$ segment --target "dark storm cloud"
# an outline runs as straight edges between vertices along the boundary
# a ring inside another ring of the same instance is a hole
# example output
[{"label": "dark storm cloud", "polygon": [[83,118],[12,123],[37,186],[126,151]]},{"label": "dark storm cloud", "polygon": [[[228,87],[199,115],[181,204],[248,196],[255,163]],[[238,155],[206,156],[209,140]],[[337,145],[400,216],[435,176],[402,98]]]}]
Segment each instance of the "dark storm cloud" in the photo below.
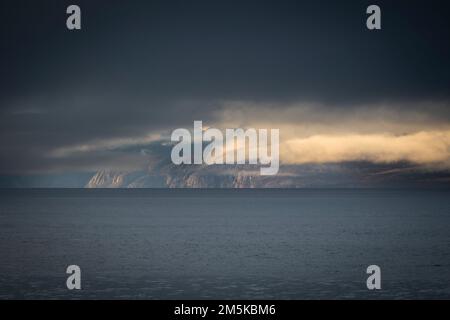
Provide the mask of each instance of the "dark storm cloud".
[{"label": "dark storm cloud", "polygon": [[[181,127],[192,122],[197,119],[212,120],[215,115],[205,111],[209,106],[203,102],[192,102],[186,101],[181,104],[176,101],[172,101],[157,99],[145,99],[141,97],[133,97],[125,98],[114,93],[107,97],[99,97],[93,93],[83,97],[73,96],[58,96],[19,101],[14,104],[14,108],[6,108],[0,111],[1,116],[0,120],[1,126],[0,144],[2,148],[0,155],[0,167],[7,173],[18,173],[22,171],[37,171],[41,168],[52,171],[56,168],[85,167],[94,163],[103,164],[107,155],[118,158],[113,163],[120,163],[121,159],[116,152],[93,152],[89,155],[71,155],[69,159],[53,159],[49,157],[55,149],[87,143],[91,143],[124,138],[139,138],[155,132],[162,134],[167,133],[168,126]],[[218,106],[212,106],[208,109],[212,111]],[[126,163],[121,165],[126,168]]]},{"label": "dark storm cloud", "polygon": [[[389,101],[399,101],[400,113],[410,100],[448,101],[450,82],[450,24],[447,1],[376,1],[382,8],[382,31],[370,32],[365,27],[365,9],[372,1],[182,1],[56,1],[2,1],[0,9],[1,29],[0,92],[0,172],[23,172],[56,166],[45,157],[54,149],[96,140],[140,136],[148,133],[186,125],[197,119],[214,121],[222,106],[214,101],[239,100],[271,102],[281,108],[284,102],[305,101],[323,104],[328,108],[346,108]],[[82,31],[70,32],[65,27],[65,7],[74,3],[80,5],[82,12]],[[449,109],[440,110],[436,117],[449,120]],[[74,157],[70,161],[75,165],[83,161]],[[104,157],[95,155],[97,161]]]},{"label": "dark storm cloud", "polygon": [[13,1],[2,5],[2,65],[3,69],[2,84],[13,95],[21,96],[26,93],[51,91],[73,92],[89,89],[102,92],[148,93],[152,96],[166,97],[181,96],[248,99],[295,98],[349,102],[370,99],[419,96],[426,97],[447,96],[450,82],[448,57],[450,25],[447,15],[449,7],[446,1],[377,1],[382,8],[383,31],[370,32],[365,27],[367,1],[248,1],[129,1],[78,1],[83,13],[83,31],[70,33],[65,27],[67,1]]}]

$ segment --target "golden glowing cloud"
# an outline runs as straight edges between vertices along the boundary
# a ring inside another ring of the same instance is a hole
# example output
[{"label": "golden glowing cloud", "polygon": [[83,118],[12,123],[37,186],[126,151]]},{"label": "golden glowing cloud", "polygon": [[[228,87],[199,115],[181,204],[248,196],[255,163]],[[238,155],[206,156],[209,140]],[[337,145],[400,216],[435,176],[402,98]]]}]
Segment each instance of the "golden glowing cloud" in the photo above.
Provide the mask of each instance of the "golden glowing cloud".
[{"label": "golden glowing cloud", "polygon": [[359,134],[337,135],[314,135],[306,138],[290,139],[281,144],[281,160],[285,163],[319,163],[366,160],[377,163],[384,162],[388,162],[407,161],[419,164],[424,164],[449,165],[450,161],[450,131],[431,131],[429,132],[421,132],[399,136],[395,136],[390,134],[375,134],[363,135]]},{"label": "golden glowing cloud", "polygon": [[219,117],[222,123],[214,125],[225,127],[280,128],[280,162],[287,164],[322,163],[352,161],[368,161],[378,163],[405,161],[436,168],[450,168],[450,122],[446,114],[449,106],[445,104],[423,102],[408,106],[402,105],[359,106],[352,108],[331,108],[318,105],[296,104],[282,106],[260,105],[242,102],[226,103],[223,113]]}]

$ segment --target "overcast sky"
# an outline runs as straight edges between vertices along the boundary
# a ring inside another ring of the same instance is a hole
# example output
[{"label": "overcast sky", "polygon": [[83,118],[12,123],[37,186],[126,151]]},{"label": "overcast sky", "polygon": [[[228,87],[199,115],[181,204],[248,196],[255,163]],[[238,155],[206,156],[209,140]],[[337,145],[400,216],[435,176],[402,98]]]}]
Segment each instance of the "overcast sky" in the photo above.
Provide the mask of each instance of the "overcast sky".
[{"label": "overcast sky", "polygon": [[[115,150],[124,146],[162,141],[175,128],[192,126],[194,120],[202,120],[208,126],[281,128],[282,142],[281,162],[292,164],[365,160],[373,162],[407,161],[441,170],[449,168],[450,124],[450,3],[446,1],[248,1],[110,1],[31,1],[3,0],[0,5],[0,175],[92,170],[108,166],[138,168],[143,162],[135,155]],[[82,12],[82,31],[69,31],[66,27],[66,6],[78,3]],[[366,28],[366,7],[375,2],[382,9],[382,30],[370,31]]]}]

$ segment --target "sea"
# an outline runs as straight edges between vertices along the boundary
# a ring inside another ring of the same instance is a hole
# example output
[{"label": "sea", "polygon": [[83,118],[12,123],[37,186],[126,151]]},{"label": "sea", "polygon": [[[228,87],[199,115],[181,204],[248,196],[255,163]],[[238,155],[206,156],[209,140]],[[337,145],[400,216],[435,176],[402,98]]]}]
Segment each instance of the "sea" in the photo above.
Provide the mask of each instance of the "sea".
[{"label": "sea", "polygon": [[[450,190],[386,189],[2,189],[0,193],[0,299],[450,299]],[[68,265],[78,265],[81,271],[81,290],[69,290],[66,285]],[[372,265],[379,266],[381,288],[369,290],[367,286],[367,268]]]}]

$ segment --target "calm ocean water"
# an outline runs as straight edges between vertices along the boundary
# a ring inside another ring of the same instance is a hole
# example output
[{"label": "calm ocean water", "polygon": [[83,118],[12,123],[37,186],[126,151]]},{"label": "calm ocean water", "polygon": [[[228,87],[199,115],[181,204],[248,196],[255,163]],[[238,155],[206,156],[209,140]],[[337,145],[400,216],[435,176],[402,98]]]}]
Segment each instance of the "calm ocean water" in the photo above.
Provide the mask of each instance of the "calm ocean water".
[{"label": "calm ocean water", "polygon": [[[122,190],[43,189],[39,190],[0,190],[0,298],[54,298],[211,299],[267,299],[430,298],[450,298],[450,191],[390,190],[252,190],[138,189]],[[71,264],[80,265],[82,272],[82,291],[66,290],[66,267]],[[366,287],[366,267],[372,264],[380,265],[382,275],[382,291],[369,291]]]}]

